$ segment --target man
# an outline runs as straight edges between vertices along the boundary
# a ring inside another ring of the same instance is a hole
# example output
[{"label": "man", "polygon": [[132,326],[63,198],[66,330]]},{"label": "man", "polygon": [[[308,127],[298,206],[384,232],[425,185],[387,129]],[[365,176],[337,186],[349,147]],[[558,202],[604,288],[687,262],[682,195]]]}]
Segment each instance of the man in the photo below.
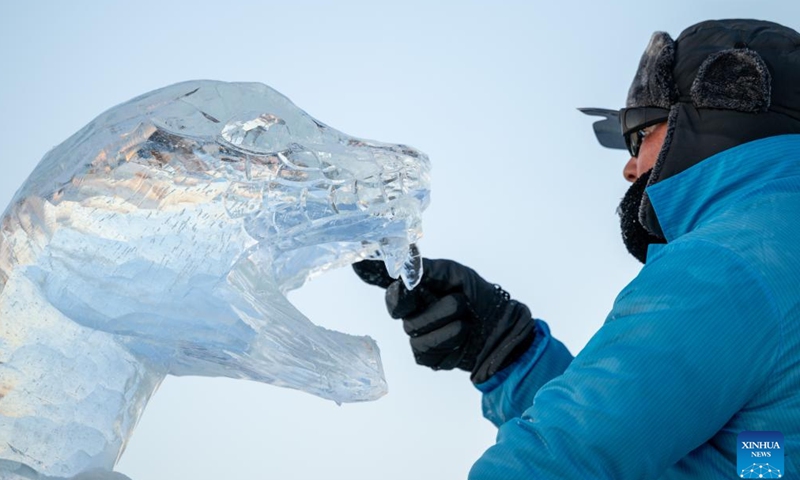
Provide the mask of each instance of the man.
[{"label": "man", "polygon": [[[390,315],[402,319],[417,362],[438,369],[464,368],[483,395],[484,416],[500,427],[496,443],[474,464],[470,479],[574,478],[645,479],[733,478],[752,473],[736,471],[737,435],[746,431],[781,431],[785,437],[783,478],[797,478],[800,467],[792,455],[800,446],[800,179],[800,34],[778,24],[749,20],[705,21],[684,31],[675,41],[665,33],[654,33],[630,89],[626,108],[618,112],[591,110],[609,117],[594,127],[602,144],[627,147],[632,155],[623,172],[633,184],[619,207],[624,240],[630,252],[645,264],[638,276],[620,293],[604,325],[574,359],[542,320],[532,320],[529,309],[467,268],[449,260],[425,260],[423,281],[412,292],[388,278],[376,262],[363,262],[354,266],[364,281],[384,287]],[[618,120],[623,135],[608,140],[608,122]]]}]

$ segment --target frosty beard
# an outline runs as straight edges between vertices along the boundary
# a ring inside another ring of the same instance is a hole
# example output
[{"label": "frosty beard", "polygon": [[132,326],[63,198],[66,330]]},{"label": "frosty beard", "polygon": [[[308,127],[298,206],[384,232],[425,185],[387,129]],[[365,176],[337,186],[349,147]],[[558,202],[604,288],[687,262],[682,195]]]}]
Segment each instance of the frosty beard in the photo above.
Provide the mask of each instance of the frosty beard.
[{"label": "frosty beard", "polygon": [[639,213],[643,195],[652,171],[649,170],[634,182],[628,190],[617,208],[617,212],[620,218],[620,224],[623,241],[629,253],[642,263],[646,263],[647,251],[650,244],[666,244],[666,239],[652,234],[644,228],[639,219]]}]

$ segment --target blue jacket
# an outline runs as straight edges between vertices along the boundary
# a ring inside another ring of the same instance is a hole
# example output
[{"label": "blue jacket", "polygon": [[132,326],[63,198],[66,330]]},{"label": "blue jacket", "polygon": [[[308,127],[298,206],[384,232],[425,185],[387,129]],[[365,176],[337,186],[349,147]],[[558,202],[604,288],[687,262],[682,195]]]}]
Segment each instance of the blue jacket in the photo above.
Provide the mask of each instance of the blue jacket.
[{"label": "blue jacket", "polygon": [[698,479],[737,478],[737,435],[743,431],[781,431],[785,437],[785,478],[800,478],[800,461],[794,456],[800,447],[800,135],[786,135],[750,142],[708,158],[680,174],[653,185],[647,190],[669,243],[651,246],[643,270],[618,296],[604,325],[575,358],[550,334],[546,323],[538,321],[539,338],[524,356],[482,385],[484,415],[499,427],[497,442],[472,466],[470,480],[599,479]]}]

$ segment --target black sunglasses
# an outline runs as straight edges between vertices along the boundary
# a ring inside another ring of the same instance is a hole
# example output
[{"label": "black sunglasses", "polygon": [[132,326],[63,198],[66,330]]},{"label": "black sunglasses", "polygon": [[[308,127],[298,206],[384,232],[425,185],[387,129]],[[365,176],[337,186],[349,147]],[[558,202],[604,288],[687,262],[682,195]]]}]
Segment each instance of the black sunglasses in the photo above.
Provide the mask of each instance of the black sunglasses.
[{"label": "black sunglasses", "polygon": [[669,110],[657,107],[635,107],[620,110],[620,127],[629,153],[634,157],[638,157],[642,141],[645,136],[644,130],[648,127],[667,121],[669,114]]},{"label": "black sunglasses", "polygon": [[643,130],[650,126],[667,121],[669,114],[669,109],[654,107],[634,107],[617,110],[613,110],[593,108],[584,108],[578,109],[587,115],[602,116],[607,118],[594,123],[593,127],[597,138],[601,145],[609,148],[622,149],[627,149],[632,157],[638,157],[640,146],[645,135]]}]

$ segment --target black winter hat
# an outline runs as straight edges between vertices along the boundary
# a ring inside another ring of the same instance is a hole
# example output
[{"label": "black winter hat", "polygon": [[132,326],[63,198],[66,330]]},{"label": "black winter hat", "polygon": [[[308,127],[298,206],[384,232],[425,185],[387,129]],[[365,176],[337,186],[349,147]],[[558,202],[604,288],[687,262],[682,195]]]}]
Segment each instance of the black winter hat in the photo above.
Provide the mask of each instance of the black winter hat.
[{"label": "black winter hat", "polygon": [[[702,22],[688,28],[675,41],[665,32],[654,33],[643,55],[628,94],[627,107],[657,107],[669,109],[666,137],[648,182],[648,186],[677,174],[707,158],[728,149],[751,141],[776,135],[800,133],[800,33],[773,22],[753,20],[720,20]],[[648,197],[644,192],[639,212],[639,220],[646,230],[659,237],[664,236]],[[612,112],[586,108],[587,114],[605,114],[610,118],[594,127],[603,145],[625,149],[624,140],[610,145],[607,137],[601,138],[603,124],[608,129],[616,119]]]}]

